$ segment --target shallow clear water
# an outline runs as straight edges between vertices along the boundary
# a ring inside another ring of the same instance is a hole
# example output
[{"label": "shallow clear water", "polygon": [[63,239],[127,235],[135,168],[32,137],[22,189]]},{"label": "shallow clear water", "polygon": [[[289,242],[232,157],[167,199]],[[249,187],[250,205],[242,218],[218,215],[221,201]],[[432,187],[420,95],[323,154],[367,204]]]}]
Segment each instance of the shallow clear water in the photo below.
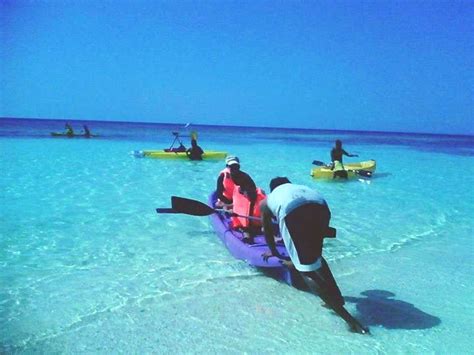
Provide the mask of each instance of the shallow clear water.
[{"label": "shallow clear water", "polygon": [[[183,126],[92,122],[89,127],[102,136],[94,139],[49,138],[49,131],[62,131],[63,121],[23,121],[0,119],[0,352],[13,353],[208,352],[243,353],[342,353],[464,353],[473,348],[474,295],[473,227],[474,137],[444,136],[191,126],[199,132],[199,143],[204,149],[223,150],[241,157],[242,169],[251,174],[257,184],[268,190],[269,179],[280,174],[295,182],[315,187],[326,197],[332,212],[332,225],[338,229],[338,238],[326,242],[324,253],[347,301],[347,308],[371,329],[372,337],[349,333],[343,321],[320,305],[319,297],[297,290],[268,277],[243,262],[233,259],[214,233],[206,217],[155,214],[155,207],[169,207],[171,194],[205,201],[214,187],[217,174],[223,167],[223,162],[166,161],[131,157],[131,150],[169,147],[171,134]],[[327,160],[335,138],[343,139],[347,151],[360,153],[360,160],[377,159],[378,168],[373,179],[338,183],[315,181],[309,175],[312,160]]]}]

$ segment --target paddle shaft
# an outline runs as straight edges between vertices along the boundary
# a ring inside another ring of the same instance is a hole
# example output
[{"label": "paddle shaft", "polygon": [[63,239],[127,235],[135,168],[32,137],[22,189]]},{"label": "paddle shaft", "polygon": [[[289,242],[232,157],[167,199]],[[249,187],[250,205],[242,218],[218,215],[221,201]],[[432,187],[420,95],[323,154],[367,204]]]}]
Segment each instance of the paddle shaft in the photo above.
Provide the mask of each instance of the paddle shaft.
[{"label": "paddle shaft", "polygon": [[259,221],[263,220],[262,219],[258,217],[242,215],[232,212],[229,211],[224,209],[215,209],[213,210],[217,213],[228,213],[232,216],[246,218],[252,220]]},{"label": "paddle shaft", "polygon": [[[236,213],[230,212],[228,210],[220,209],[214,209],[214,213],[228,213],[232,216],[240,217],[245,218],[252,220],[261,221],[261,218],[252,216],[241,215]],[[181,214],[183,213],[172,208],[156,208],[156,212],[160,214]]]}]

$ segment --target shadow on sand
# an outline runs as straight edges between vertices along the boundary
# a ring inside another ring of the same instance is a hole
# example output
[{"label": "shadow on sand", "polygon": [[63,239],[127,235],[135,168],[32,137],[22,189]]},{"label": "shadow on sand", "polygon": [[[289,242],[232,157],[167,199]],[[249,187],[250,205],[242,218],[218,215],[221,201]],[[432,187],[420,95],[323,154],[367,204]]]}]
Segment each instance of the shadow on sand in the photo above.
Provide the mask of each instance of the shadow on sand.
[{"label": "shadow on sand", "polygon": [[355,303],[359,314],[358,319],[364,324],[368,326],[381,326],[388,329],[425,329],[434,327],[440,324],[441,320],[437,317],[424,312],[416,308],[413,304],[391,298],[396,295],[388,291],[380,290],[368,290],[361,293],[363,295],[368,297],[343,297],[348,302]]}]

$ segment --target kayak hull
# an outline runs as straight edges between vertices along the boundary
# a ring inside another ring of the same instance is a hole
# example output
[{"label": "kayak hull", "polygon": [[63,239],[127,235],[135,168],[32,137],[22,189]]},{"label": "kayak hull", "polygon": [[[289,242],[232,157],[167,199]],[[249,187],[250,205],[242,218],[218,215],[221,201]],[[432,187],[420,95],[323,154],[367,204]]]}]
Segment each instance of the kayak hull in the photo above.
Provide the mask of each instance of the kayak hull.
[{"label": "kayak hull", "polygon": [[[141,151],[133,151],[132,154],[136,157],[145,157],[159,159],[166,159],[189,160],[188,156],[187,156],[186,152],[168,152],[164,150],[143,150]],[[219,160],[223,159],[227,156],[227,152],[215,151],[206,151],[202,156],[203,160]]]},{"label": "kayak hull", "polygon": [[[370,160],[368,161],[359,162],[353,163],[348,163],[344,164],[344,167],[347,171],[348,179],[358,178],[359,176],[356,171],[364,171],[375,172],[376,168],[376,160]],[[332,180],[335,172],[326,166],[322,166],[318,167],[312,169],[310,173],[311,176],[316,179],[323,179]]]},{"label": "kayak hull", "polygon": [[[243,233],[230,228],[230,218],[223,213],[215,213],[209,216],[211,224],[216,234],[230,252],[232,256],[249,264],[260,269],[268,275],[292,285],[296,277],[296,272],[290,269],[286,266],[282,265],[281,259],[274,257],[269,258],[267,262],[263,260],[262,254],[269,251],[269,248],[265,241],[264,234],[256,235],[254,242],[256,243],[250,245],[243,242]],[[281,255],[288,256],[285,246],[280,242],[276,246]],[[208,202],[210,206],[214,206],[216,201],[216,195],[214,191],[209,197]]]}]

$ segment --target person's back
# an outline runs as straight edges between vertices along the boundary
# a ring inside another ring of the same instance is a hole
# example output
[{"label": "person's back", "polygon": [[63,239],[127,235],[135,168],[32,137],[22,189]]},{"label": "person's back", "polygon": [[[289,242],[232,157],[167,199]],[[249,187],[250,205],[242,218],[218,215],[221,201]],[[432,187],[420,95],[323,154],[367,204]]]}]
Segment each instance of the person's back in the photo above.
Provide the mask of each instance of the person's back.
[{"label": "person's back", "polygon": [[[266,196],[263,190],[257,187],[254,181],[247,173],[240,171],[234,178],[235,185],[233,193],[233,212],[241,216],[232,216],[231,227],[234,229],[241,229],[244,233],[244,240],[253,245],[255,235],[261,232],[262,223],[259,219],[261,215],[260,206],[261,202],[265,200]],[[250,219],[242,216],[255,217],[257,219]]]},{"label": "person's back", "polygon": [[[260,218],[261,214],[260,209],[260,204],[266,197],[265,193],[261,188],[257,187],[252,190],[247,191],[237,186],[234,188],[233,201],[233,212],[240,215],[249,216],[253,217]],[[233,228],[247,228],[251,226],[260,227],[262,226],[261,221],[242,217],[234,217],[233,222]]]},{"label": "person's back", "polygon": [[315,190],[303,185],[293,184],[289,182],[288,183],[282,184],[273,189],[269,196],[267,202],[277,214],[278,219],[283,219],[296,208],[304,204],[310,203],[314,203],[327,206],[326,202],[322,196]]},{"label": "person's back", "polygon": [[[235,185],[233,193],[233,212],[238,214],[256,217],[260,217],[260,203],[266,196],[263,190],[256,186],[255,182],[253,180],[247,173],[240,171],[234,179]],[[247,227],[251,225],[261,226],[261,222],[253,220],[253,223],[249,219],[241,218],[236,220],[235,224],[243,227]]]},{"label": "person's back", "polygon": [[335,161],[339,161],[342,165],[343,161],[343,155],[345,155],[349,157],[356,157],[359,155],[355,154],[350,154],[343,149],[342,146],[342,141],[340,140],[336,140],[335,143],[335,147],[332,148],[331,153],[331,161],[334,166]]},{"label": "person's back", "polygon": [[330,212],[326,202],[322,196],[316,191],[306,186],[293,184],[289,182],[276,186],[268,196],[266,203],[271,212],[277,217],[282,237],[289,250],[295,251],[291,258],[297,269],[301,271],[312,271],[320,267],[321,263],[320,259],[322,252],[322,245],[323,239],[328,229],[330,216]]},{"label": "person's back", "polygon": [[186,152],[190,160],[202,160],[202,156],[204,153],[204,152],[201,147],[200,148],[197,144],[197,140],[193,139],[191,141],[191,148],[189,148]]}]

